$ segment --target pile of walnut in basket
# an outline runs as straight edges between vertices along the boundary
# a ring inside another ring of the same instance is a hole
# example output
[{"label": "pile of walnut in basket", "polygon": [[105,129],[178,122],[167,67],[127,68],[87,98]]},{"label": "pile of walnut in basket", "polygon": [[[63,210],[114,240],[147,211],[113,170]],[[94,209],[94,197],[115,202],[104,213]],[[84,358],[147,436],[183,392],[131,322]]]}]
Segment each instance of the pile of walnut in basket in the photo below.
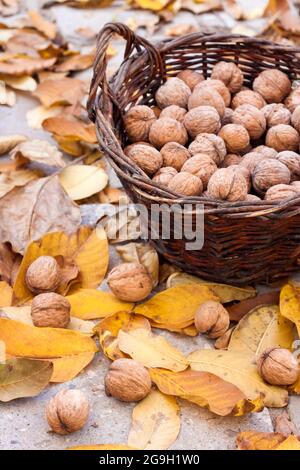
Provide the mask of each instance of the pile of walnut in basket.
[{"label": "pile of walnut in basket", "polygon": [[134,106],[124,116],[124,125],[131,143],[124,149],[125,154],[157,183],[175,193],[185,196],[203,196],[210,198],[231,201],[258,201],[262,199],[270,201],[278,201],[300,194],[300,157],[299,152],[300,134],[300,86],[294,87],[286,74],[276,69],[265,70],[255,78],[252,89],[245,86],[243,72],[234,64],[221,61],[213,67],[210,79],[205,79],[201,73],[187,69],[181,72],[175,77],[169,78],[157,91],[155,95],[157,106],[150,107],[143,105]]}]

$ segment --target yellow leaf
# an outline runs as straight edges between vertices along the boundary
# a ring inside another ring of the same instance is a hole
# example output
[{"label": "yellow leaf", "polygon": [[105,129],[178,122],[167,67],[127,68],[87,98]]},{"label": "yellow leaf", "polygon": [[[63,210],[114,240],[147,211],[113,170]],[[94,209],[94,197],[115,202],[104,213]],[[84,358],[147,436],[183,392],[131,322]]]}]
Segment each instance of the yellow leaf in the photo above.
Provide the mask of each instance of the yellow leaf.
[{"label": "yellow leaf", "polygon": [[108,184],[108,176],[104,170],[95,166],[83,165],[72,165],[67,167],[60,173],[59,178],[64,189],[73,200],[78,200],[86,198],[101,191]]},{"label": "yellow leaf", "polygon": [[281,407],[286,406],[288,399],[288,395],[287,391],[279,387],[266,384],[261,378],[258,373],[256,364],[252,353],[224,350],[198,350],[190,354],[187,358],[193,371],[194,370],[210,372],[235,385],[241,390],[248,399],[252,400],[256,400],[260,394],[266,407]]},{"label": "yellow leaf", "polygon": [[86,450],[136,450],[135,448],[128,446],[124,444],[96,444],[92,445],[83,445],[71,447],[66,450],[81,450],[85,451]]},{"label": "yellow leaf", "polygon": [[229,414],[240,415],[254,411],[260,411],[263,406],[261,400],[254,402],[247,400],[244,394],[234,385],[209,372],[199,372],[191,370],[176,373],[161,369],[150,369],[151,378],[161,392],[170,395],[174,395],[197,404],[202,407],[206,407],[212,412],[221,416],[225,416]]},{"label": "yellow leaf", "polygon": [[208,300],[218,300],[208,287],[191,284],[184,285],[180,285],[170,288],[155,295],[149,300],[135,308],[135,312],[148,318],[155,322],[167,325],[170,324],[179,328],[186,327],[193,324],[196,311],[202,303]]},{"label": "yellow leaf", "polygon": [[5,82],[8,85],[13,88],[17,90],[26,91],[33,91],[36,89],[37,85],[36,81],[31,77],[29,76],[23,76],[15,77],[10,75],[0,74],[0,80]]},{"label": "yellow leaf", "polygon": [[125,332],[121,330],[118,335],[118,345],[120,350],[147,367],[159,367],[175,371],[181,371],[187,368],[187,362],[185,356],[177,349],[169,343],[166,339],[161,336],[155,336],[150,331],[142,329],[136,329],[136,330]]},{"label": "yellow leaf", "polygon": [[124,311],[130,312],[133,308],[134,304],[118,300],[113,294],[109,292],[99,291],[95,289],[79,289],[77,292],[66,297],[71,305],[71,315],[84,320],[90,320],[100,318],[104,318],[117,312]]},{"label": "yellow leaf", "polygon": [[299,290],[291,284],[287,284],[281,289],[280,296],[280,311],[281,315],[293,322],[296,326],[299,337],[300,335],[300,294]]},{"label": "yellow leaf", "polygon": [[293,324],[281,316],[277,305],[272,306],[258,307],[253,310],[243,317],[233,332],[229,343],[228,350],[251,353],[258,356],[269,347],[291,348],[294,339],[293,328]]},{"label": "yellow leaf", "polygon": [[180,427],[180,422],[179,407],[174,397],[167,396],[156,390],[152,390],[147,397],[135,406],[132,415],[132,424],[128,439],[128,445],[137,448],[149,450],[160,450],[167,449],[176,439],[179,433]]},{"label": "yellow leaf", "polygon": [[12,299],[13,291],[11,287],[8,283],[4,281],[0,281],[0,308],[10,306],[12,303]]},{"label": "yellow leaf", "polygon": [[143,317],[130,312],[124,312],[120,311],[107,317],[96,326],[94,330],[99,336],[99,342],[105,355],[112,360],[123,357],[126,357],[120,350],[118,346],[118,341],[117,337],[120,330],[127,331],[131,331],[137,329],[143,329],[151,331],[151,327],[149,321]]},{"label": "yellow leaf", "polygon": [[242,287],[244,288],[223,284],[219,284],[203,280],[195,276],[180,272],[174,272],[168,279],[167,283],[167,287],[174,287],[183,284],[199,284],[207,286],[219,299],[221,303],[226,303],[231,302],[237,300],[241,301],[242,300],[250,298],[255,297],[257,291],[252,287]]},{"label": "yellow leaf", "polygon": [[74,355],[66,356],[56,359],[52,359],[53,367],[53,372],[50,381],[53,382],[64,382],[72,380],[76,376],[80,373],[82,369],[86,367],[94,358],[95,352],[85,352]]},{"label": "yellow leaf", "polygon": [[166,7],[170,1],[171,0],[134,0],[134,3],[143,9],[148,9],[154,11],[159,11]]},{"label": "yellow leaf", "polygon": [[43,121],[43,128],[47,131],[66,138],[68,137],[77,140],[81,140],[85,142],[93,144],[97,142],[97,139],[94,124],[86,124],[82,121],[77,120],[68,118],[63,116],[58,116],[56,117],[51,117]]},{"label": "yellow leaf", "polygon": [[7,354],[18,357],[27,357],[43,359],[53,359],[65,356],[76,355],[85,352],[96,352],[97,348],[95,342],[87,336],[77,332],[66,329],[44,328],[40,328],[27,325],[20,322],[2,318],[0,318],[0,341],[4,341]]},{"label": "yellow leaf", "polygon": [[152,327],[154,328],[161,329],[166,329],[172,332],[175,332],[180,334],[184,334],[188,336],[192,336],[193,337],[198,335],[199,333],[194,325],[190,325],[189,321],[185,327],[182,323],[182,327],[179,327],[170,323],[162,323],[150,322]]},{"label": "yellow leaf", "polygon": [[287,437],[285,435],[278,433],[268,433],[253,431],[245,431],[238,434],[236,439],[237,445],[239,450],[300,450],[300,443],[299,439],[295,436],[291,435]]}]

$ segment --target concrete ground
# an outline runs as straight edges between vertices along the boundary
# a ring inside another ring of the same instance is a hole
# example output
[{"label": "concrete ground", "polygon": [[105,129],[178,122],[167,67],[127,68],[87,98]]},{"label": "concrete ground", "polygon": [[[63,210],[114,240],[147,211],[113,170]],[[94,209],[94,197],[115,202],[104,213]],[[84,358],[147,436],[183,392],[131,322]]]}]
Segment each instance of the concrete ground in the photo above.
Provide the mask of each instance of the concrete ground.
[{"label": "concrete ground", "polygon": [[[100,352],[92,363],[79,376],[69,383],[49,386],[44,393],[33,399],[21,399],[0,405],[0,449],[63,449],[67,447],[81,444],[126,443],[129,429],[133,405],[121,403],[112,398],[107,398],[104,392],[103,380],[109,362]],[[238,418],[231,417],[221,418],[195,405],[181,400],[181,430],[178,440],[173,444],[172,449],[235,449],[235,437],[238,432],[249,429],[268,432],[273,430],[271,416],[267,409],[260,413]],[[51,434],[44,416],[45,404],[57,391],[64,387],[79,388],[85,392],[91,401],[92,408],[88,424],[80,431],[67,437]],[[124,9],[123,2],[117,1],[110,8],[91,10],[75,9],[61,5],[52,7],[47,13],[55,18],[64,37],[71,42],[76,43],[75,30],[79,27],[88,27],[98,31],[107,21],[122,21],[144,18],[151,21],[154,17],[151,13]],[[30,137],[51,140],[50,135],[40,130],[28,128],[25,117],[26,111],[38,105],[37,101],[19,93],[16,106],[12,108],[0,106],[1,135],[18,134],[25,134]],[[176,16],[175,22],[220,28],[226,26],[231,29],[234,23],[230,16],[221,13],[217,15],[208,14],[197,17],[187,12],[182,12]],[[212,346],[202,337],[187,338],[165,332],[163,334],[176,346],[186,353],[199,348]],[[292,396],[290,404],[290,412],[300,433],[299,405],[300,398]],[[83,209],[85,217],[93,218],[95,208],[87,207]],[[32,8],[38,6],[41,2],[29,0],[23,3]],[[112,248],[111,264],[115,265],[118,261],[117,256]],[[117,64],[118,56],[110,62],[111,69]],[[117,41],[116,48],[121,51],[123,45],[122,41]],[[160,38],[161,31],[153,37]],[[7,23],[11,22],[14,18],[7,18]]]}]

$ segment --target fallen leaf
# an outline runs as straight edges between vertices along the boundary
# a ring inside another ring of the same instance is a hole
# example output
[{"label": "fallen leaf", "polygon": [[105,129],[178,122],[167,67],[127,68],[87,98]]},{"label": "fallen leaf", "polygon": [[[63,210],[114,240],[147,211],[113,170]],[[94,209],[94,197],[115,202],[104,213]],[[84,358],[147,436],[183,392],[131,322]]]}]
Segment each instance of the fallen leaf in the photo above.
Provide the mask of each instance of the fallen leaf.
[{"label": "fallen leaf", "polygon": [[52,373],[53,367],[50,361],[41,361],[26,359],[8,359],[5,364],[0,364],[0,401],[7,402],[18,398],[31,397],[37,396],[48,384]]},{"label": "fallen leaf", "polygon": [[78,157],[84,154],[85,149],[82,143],[78,141],[72,140],[72,138],[67,138],[53,134],[52,138],[53,137],[59,146],[61,150],[68,154],[72,156]]},{"label": "fallen leaf", "polygon": [[31,109],[26,113],[26,117],[28,126],[34,129],[41,129],[43,123],[46,119],[54,117],[60,115],[63,111],[64,107],[58,105],[47,108],[41,105],[35,108]]},{"label": "fallen leaf", "polygon": [[124,203],[128,203],[129,201],[127,197],[125,192],[122,190],[117,188],[113,188],[109,186],[108,186],[102,190],[99,195],[99,199],[100,203],[107,203],[111,204],[120,203],[124,201]]},{"label": "fallen leaf", "polygon": [[57,29],[55,24],[45,19],[38,11],[34,10],[30,10],[28,13],[31,25],[39,31],[41,32],[47,37],[52,40],[55,39],[57,33]]},{"label": "fallen leaf", "polygon": [[221,336],[215,341],[214,346],[215,349],[228,349],[228,346],[233,332],[235,328],[236,327],[231,327],[233,328],[230,328]]},{"label": "fallen leaf", "polygon": [[260,393],[265,406],[272,407],[282,407],[286,406],[288,399],[288,395],[287,391],[279,387],[269,385],[265,383],[259,375],[257,369],[252,353],[245,352],[241,353],[234,350],[198,350],[190,354],[187,359],[192,370],[209,372],[233,384],[239,388],[249,400],[256,400]]},{"label": "fallen leaf", "polygon": [[16,58],[11,58],[5,61],[0,59],[0,73],[10,75],[16,76],[31,75],[44,69],[51,67],[56,61],[56,57],[49,58],[47,59],[37,58],[23,57]]},{"label": "fallen leaf", "polygon": [[135,3],[133,4],[143,9],[148,9],[154,11],[159,11],[166,7],[170,2],[170,0],[135,0],[132,2],[132,0],[129,0],[129,3]]},{"label": "fallen leaf", "polygon": [[0,14],[4,16],[9,16],[14,15],[18,13],[20,8],[20,2],[17,0],[0,0]]},{"label": "fallen leaf", "polygon": [[160,392],[156,390],[152,390],[147,397],[137,404],[133,410],[132,417],[132,423],[128,439],[128,445],[132,447],[148,450],[161,450],[169,448],[176,439],[180,430],[180,420],[179,407],[174,397],[164,395]]},{"label": "fallen leaf", "polygon": [[1,278],[9,284],[12,285],[13,283],[14,270],[17,268],[18,269],[21,256],[13,252],[10,244],[6,243],[2,243],[0,246],[0,274]]},{"label": "fallen leaf", "polygon": [[189,24],[175,24],[177,25],[173,25],[165,30],[165,34],[166,36],[175,37],[179,37],[188,34],[194,33],[199,31],[199,27],[198,29],[195,25]]},{"label": "fallen leaf", "polygon": [[261,294],[260,294],[253,298],[243,300],[240,302],[226,307],[227,312],[228,311],[231,321],[239,322],[246,314],[257,307],[268,305],[277,304],[279,303],[279,291],[273,291]]},{"label": "fallen leaf", "polygon": [[0,308],[3,307],[10,306],[12,303],[12,296],[13,292],[11,286],[5,281],[0,281]]},{"label": "fallen leaf", "polygon": [[66,165],[62,157],[62,153],[54,146],[49,143],[50,142],[39,140],[29,140],[19,144],[12,150],[10,155],[14,159],[18,159],[20,156],[31,162],[36,162],[55,167],[62,167]]},{"label": "fallen leaf", "polygon": [[92,143],[96,143],[97,141],[94,124],[86,124],[83,122],[78,120],[65,118],[66,117],[52,117],[43,121],[43,127],[46,131],[51,132],[59,136],[76,140],[81,140],[85,142]]},{"label": "fallen leaf", "polygon": [[77,54],[70,57],[68,57],[60,63],[56,64],[54,68],[56,72],[62,72],[79,71],[84,70],[90,68],[93,64],[94,58],[94,54]]},{"label": "fallen leaf", "polygon": [[287,437],[292,434],[296,435],[297,434],[297,430],[294,424],[291,420],[287,411],[284,411],[277,416],[276,415],[275,422],[274,432],[282,434]]},{"label": "fallen leaf", "polygon": [[28,76],[21,76],[15,77],[10,75],[0,74],[0,80],[4,82],[12,88],[17,90],[24,91],[29,91],[33,92],[36,89],[37,85],[36,81],[32,77]]},{"label": "fallen leaf", "polygon": [[263,406],[261,401],[257,399],[257,403],[247,400],[244,394],[234,385],[208,372],[200,372],[189,370],[175,373],[162,369],[150,369],[151,378],[162,393],[179,397],[197,404],[202,407],[208,408],[212,412],[221,416],[232,414],[240,416],[253,411],[260,411]]},{"label": "fallen leaf", "polygon": [[80,450],[84,451],[91,450],[135,450],[135,448],[128,446],[124,444],[92,444],[94,445],[89,444],[87,445],[83,445],[71,447],[66,450]]},{"label": "fallen leaf", "polygon": [[150,330],[141,329],[137,329],[127,332],[120,330],[118,336],[118,347],[122,352],[127,354],[132,358],[146,367],[159,367],[178,372],[186,369],[188,365],[183,353],[170,344],[163,336],[153,335]]},{"label": "fallen leaf", "polygon": [[151,276],[153,281],[153,285],[155,286],[158,284],[159,268],[159,260],[158,255],[155,249],[148,243],[143,244],[139,243],[128,243],[130,244],[123,245],[116,247],[116,250],[121,257],[124,262],[136,262],[141,264],[147,269]]},{"label": "fallen leaf", "polygon": [[72,200],[78,200],[86,198],[101,191],[108,183],[108,176],[104,170],[95,166],[83,165],[72,165],[67,167],[60,173],[59,178],[63,187]]},{"label": "fallen leaf", "polygon": [[17,145],[22,142],[26,141],[27,137],[26,137],[22,135],[10,135],[6,136],[0,136],[0,155],[7,153]]},{"label": "fallen leaf", "polygon": [[118,300],[111,292],[106,292],[93,289],[79,289],[73,294],[66,296],[71,305],[71,315],[84,320],[91,320],[99,318],[104,318],[121,311],[132,311],[134,304]]},{"label": "fallen leaf", "polygon": [[33,180],[37,180],[41,175],[40,171],[34,170],[17,170],[4,173],[0,174],[0,199],[15,188],[24,186]]},{"label": "fallen leaf", "polygon": [[5,242],[10,242],[14,251],[19,253],[23,253],[29,241],[39,239],[44,233],[62,230],[66,232],[73,232],[78,228],[81,219],[79,206],[75,205],[60,185],[58,177],[47,177],[29,182],[26,186],[14,189],[4,196],[0,201],[0,216],[1,220],[0,233],[0,243]]},{"label": "fallen leaf", "polygon": [[48,108],[54,105],[71,105],[75,104],[80,103],[84,95],[83,81],[73,78],[66,77],[59,79],[55,80],[51,79],[50,80],[46,80],[39,84],[36,89],[32,94],[34,96],[39,99],[42,105]]},{"label": "fallen leaf", "polygon": [[6,350],[5,343],[2,341],[0,341],[0,363],[5,363],[6,359]]},{"label": "fallen leaf", "polygon": [[51,361],[53,365],[53,372],[49,382],[60,383],[70,381],[78,375],[93,359],[95,355],[95,352],[83,352],[78,354],[65,356],[60,358],[54,359]]},{"label": "fallen leaf", "polygon": [[295,324],[299,336],[300,334],[300,298],[299,289],[291,284],[287,284],[281,289],[280,296],[280,311],[281,315],[288,319]]},{"label": "fallen leaf", "polygon": [[295,436],[289,436],[287,437],[282,434],[276,433],[268,433],[253,431],[245,431],[238,434],[236,439],[237,445],[239,450],[300,450],[300,443],[299,439]]},{"label": "fallen leaf", "polygon": [[12,107],[15,105],[16,101],[16,95],[14,92],[7,89],[5,82],[1,81],[0,82],[0,105],[6,105],[10,107]]}]

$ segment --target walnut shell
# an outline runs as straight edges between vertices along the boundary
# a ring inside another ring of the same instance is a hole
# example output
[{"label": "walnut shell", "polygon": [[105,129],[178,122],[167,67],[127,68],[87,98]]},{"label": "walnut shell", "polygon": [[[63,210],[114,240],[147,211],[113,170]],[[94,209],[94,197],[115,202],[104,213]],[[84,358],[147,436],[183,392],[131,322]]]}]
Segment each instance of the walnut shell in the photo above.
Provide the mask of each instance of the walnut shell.
[{"label": "walnut shell", "polygon": [[232,165],[238,165],[242,160],[244,158],[236,154],[227,154],[224,159],[222,163],[222,167],[225,168],[226,168]]},{"label": "walnut shell", "polygon": [[261,200],[258,196],[251,194],[247,194],[245,201],[248,202],[260,202]]},{"label": "walnut shell", "polygon": [[252,149],[251,152],[259,153],[263,155],[266,158],[276,158],[278,152],[274,149],[270,147],[264,145],[260,145]]},{"label": "walnut shell", "polygon": [[187,108],[188,100],[191,94],[191,90],[186,84],[185,82],[178,78],[172,77],[167,80],[163,85],[159,87],[155,94],[155,98],[158,105],[161,109],[165,108],[171,105],[176,105],[183,108]]},{"label": "walnut shell", "polygon": [[281,71],[276,69],[269,69],[261,72],[255,79],[253,83],[253,90],[257,92],[264,98],[267,103],[278,103],[282,102],[285,97],[290,93],[291,87],[291,83],[287,75]]},{"label": "walnut shell", "polygon": [[221,80],[215,79],[209,79],[199,83],[195,88],[195,91],[200,90],[207,87],[213,89],[219,93],[223,99],[225,106],[228,107],[230,106],[231,98],[231,94],[229,90]]},{"label": "walnut shell", "polygon": [[142,264],[136,263],[124,263],[117,266],[111,270],[108,276],[107,281],[110,288],[113,293],[118,299],[129,302],[137,302],[143,300],[151,293],[153,286],[152,278],[146,268]]},{"label": "walnut shell", "polygon": [[34,326],[41,327],[66,328],[70,321],[70,314],[71,306],[69,302],[66,298],[61,295],[57,294],[53,292],[49,292],[40,294],[33,298],[31,305],[31,316]]},{"label": "walnut shell", "polygon": [[184,117],[186,115],[187,111],[185,108],[182,108],[176,105],[172,105],[165,108],[161,111],[160,116],[161,118],[165,118],[165,117],[174,119],[182,123],[183,123]]},{"label": "walnut shell", "polygon": [[152,181],[153,181],[167,187],[171,179],[177,174],[177,170],[174,169],[176,168],[170,167],[163,167],[158,170],[158,172],[153,176]]},{"label": "walnut shell", "polygon": [[266,104],[265,100],[263,98],[260,94],[255,92],[256,91],[246,89],[241,91],[234,96],[232,100],[231,105],[232,109],[235,109],[240,106],[245,104],[249,104],[258,108],[259,109],[263,108]]},{"label": "walnut shell", "polygon": [[62,389],[55,396],[51,398],[46,407],[46,417],[49,425],[54,432],[61,435],[66,435],[82,429],[87,422],[90,409],[89,403],[86,397],[80,390],[70,389]]},{"label": "walnut shell", "polygon": [[261,111],[262,111],[265,117],[267,125],[267,127],[271,127],[280,124],[285,124],[289,125],[291,120],[291,114],[289,110],[281,103],[273,103],[267,105],[263,107]]},{"label": "walnut shell", "polygon": [[221,120],[221,123],[222,127],[228,124],[232,123],[232,118],[234,110],[233,110],[230,108],[225,108],[225,112]]},{"label": "walnut shell", "polygon": [[291,186],[299,192],[300,192],[300,181],[293,181],[291,184]]},{"label": "walnut shell", "polygon": [[199,134],[204,133],[210,133],[214,134],[218,132],[221,126],[220,121],[220,117],[218,113],[214,107],[210,106],[199,106],[189,111],[185,116],[184,121],[184,125],[188,132],[191,137],[195,137]]},{"label": "walnut shell", "polygon": [[284,199],[286,199],[297,196],[299,195],[299,191],[295,188],[290,185],[284,184],[279,184],[271,187],[266,191],[264,199],[268,201],[280,201]]},{"label": "walnut shell", "polygon": [[243,166],[239,164],[235,164],[228,167],[231,171],[238,172],[240,172],[244,177],[247,184],[247,192],[250,192],[252,185],[251,173],[249,169],[245,166]]},{"label": "walnut shell", "polygon": [[222,138],[214,134],[206,133],[201,133],[197,135],[195,140],[190,144],[188,148],[191,155],[193,156],[200,153],[203,154],[203,153],[211,157],[217,166],[221,164],[224,159],[226,155],[226,147],[224,142]]},{"label": "walnut shell", "polygon": [[148,395],[151,389],[151,380],[150,375],[146,368],[141,364],[132,359],[121,358],[112,362],[105,377],[105,391],[108,396],[112,396],[124,402],[133,402],[140,401]]},{"label": "walnut shell", "polygon": [[297,107],[296,107],[291,117],[291,122],[294,128],[300,133],[300,105]]},{"label": "walnut shell", "polygon": [[221,80],[229,90],[232,93],[236,93],[240,91],[243,84],[244,79],[242,71],[240,70],[238,66],[230,62],[221,61],[214,65],[212,71],[211,78]]},{"label": "walnut shell", "polygon": [[195,89],[190,97],[188,101],[188,109],[191,110],[198,107],[203,106],[211,106],[216,109],[216,110],[221,118],[225,112],[225,106],[224,101],[222,97],[216,90],[211,87],[207,86],[200,88],[200,83]]},{"label": "walnut shell", "polygon": [[212,175],[208,183],[207,191],[209,196],[213,198],[223,200],[227,200],[232,202],[245,200],[247,193],[247,183],[245,178],[241,172],[233,171],[230,167],[219,169]]},{"label": "walnut shell", "polygon": [[30,264],[26,272],[25,279],[26,284],[30,291],[34,293],[39,293],[55,291],[59,286],[61,279],[61,273],[60,268],[55,258],[51,256],[40,256],[34,261]]},{"label": "walnut shell", "polygon": [[291,385],[297,381],[299,374],[299,368],[298,361],[290,351],[286,349],[273,347],[268,349],[262,353],[258,360],[257,364],[259,373],[264,380],[270,384],[285,386]]},{"label": "walnut shell", "polygon": [[266,129],[266,120],[264,116],[263,112],[254,106],[247,104],[240,106],[236,108],[232,116],[232,122],[235,124],[239,124],[245,127],[251,139],[256,139],[260,138]]},{"label": "walnut shell", "polygon": [[187,69],[182,71],[177,75],[177,79],[178,78],[185,82],[186,84],[190,89],[192,91],[198,83],[205,80],[204,76],[200,73],[189,69]]},{"label": "walnut shell", "polygon": [[298,87],[291,91],[291,92],[287,97],[284,102],[285,105],[289,110],[292,114],[294,112],[297,106],[300,106],[300,86],[298,86]]},{"label": "walnut shell", "polygon": [[152,106],[151,108],[154,113],[156,118],[158,119],[161,113],[161,109],[157,106]]},{"label": "walnut shell", "polygon": [[176,142],[184,146],[188,140],[187,132],[184,126],[178,121],[174,119],[170,118],[160,118],[153,123],[150,129],[149,136],[150,143],[156,147],[160,148],[169,142]]},{"label": "walnut shell", "polygon": [[163,166],[172,167],[179,171],[190,156],[189,151],[183,146],[175,142],[169,142],[161,148],[161,153],[163,160]]},{"label": "walnut shell", "polygon": [[247,168],[250,172],[252,172],[257,164],[262,161],[266,160],[265,156],[262,154],[258,152],[253,151],[249,153],[248,153],[243,156],[241,161],[239,165],[240,165]]},{"label": "walnut shell", "polygon": [[187,172],[181,172],[174,176],[169,183],[168,188],[172,191],[180,195],[187,196],[196,196],[201,194],[203,190],[203,187],[201,179]]},{"label": "walnut shell", "polygon": [[278,153],[276,158],[282,163],[286,165],[289,169],[291,173],[291,175],[300,176],[300,155],[294,152],[290,151],[284,151]]},{"label": "walnut shell", "polygon": [[162,166],[163,162],[163,158],[158,150],[148,144],[135,143],[125,148],[125,154],[137,165],[146,173],[149,175],[151,175],[158,171],[158,169]]},{"label": "walnut shell", "polygon": [[149,132],[151,126],[153,122],[157,119],[153,110],[147,106],[143,105],[138,105],[133,107],[127,111],[123,118],[124,122],[124,126],[130,140],[133,142],[148,140]]},{"label": "walnut shell", "polygon": [[214,301],[210,300],[201,304],[195,315],[195,326],[198,332],[207,334],[208,337],[213,339],[222,336],[227,330],[229,326],[230,322],[229,315],[227,311],[221,303]]},{"label": "walnut shell", "polygon": [[217,166],[211,157],[205,154],[196,154],[185,162],[181,171],[190,173],[196,176],[201,179],[204,189],[206,189],[209,180],[213,173],[217,170]]},{"label": "walnut shell", "polygon": [[228,124],[222,127],[218,135],[224,140],[228,153],[238,153],[246,149],[250,142],[250,137],[247,130],[241,125],[237,124]]},{"label": "walnut shell", "polygon": [[252,179],[253,185],[256,191],[261,192],[267,191],[270,187],[279,184],[289,184],[291,176],[290,170],[288,169],[286,165],[275,159],[266,159],[256,164],[252,172]]},{"label": "walnut shell", "polygon": [[274,126],[269,129],[266,136],[266,145],[273,148],[279,152],[286,150],[297,151],[299,147],[300,138],[298,133],[292,126],[281,124],[280,125]]}]

